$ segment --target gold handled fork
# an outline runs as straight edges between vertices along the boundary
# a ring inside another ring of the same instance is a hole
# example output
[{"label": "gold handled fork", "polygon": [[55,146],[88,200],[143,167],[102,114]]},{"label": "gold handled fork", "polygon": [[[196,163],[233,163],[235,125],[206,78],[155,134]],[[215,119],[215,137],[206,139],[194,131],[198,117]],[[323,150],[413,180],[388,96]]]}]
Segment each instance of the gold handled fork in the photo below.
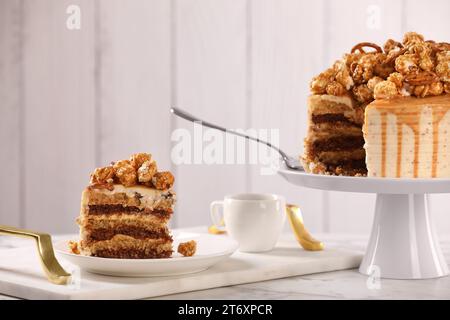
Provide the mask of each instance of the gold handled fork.
[{"label": "gold handled fork", "polygon": [[66,272],[61,266],[55,257],[51,237],[49,234],[32,231],[8,226],[0,225],[0,235],[7,235],[34,239],[36,242],[39,258],[43,269],[49,281],[55,284],[62,285],[69,283],[71,278],[71,274]]}]

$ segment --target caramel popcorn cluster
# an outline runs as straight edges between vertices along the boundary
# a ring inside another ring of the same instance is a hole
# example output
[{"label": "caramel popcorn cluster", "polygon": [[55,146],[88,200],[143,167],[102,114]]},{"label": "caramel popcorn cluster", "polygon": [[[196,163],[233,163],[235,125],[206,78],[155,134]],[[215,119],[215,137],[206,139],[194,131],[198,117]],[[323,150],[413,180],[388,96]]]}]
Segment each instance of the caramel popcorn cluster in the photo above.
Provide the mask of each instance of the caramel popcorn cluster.
[{"label": "caramel popcorn cluster", "polygon": [[69,249],[71,253],[79,255],[80,253],[79,243],[76,241],[69,241],[68,243]]},{"label": "caramel popcorn cluster", "polygon": [[389,39],[382,48],[375,44],[366,42],[358,44],[352,48],[351,53],[345,55],[342,59],[335,62],[333,66],[315,77],[310,85],[312,94],[327,94],[337,96],[351,95],[359,104],[366,104],[376,99],[387,99],[402,96],[411,96],[422,97],[439,95],[450,92],[450,43],[437,43],[430,40],[426,41],[422,35],[413,32],[405,33],[403,41],[399,42]]},{"label": "caramel popcorn cluster", "polygon": [[196,241],[192,240],[187,242],[181,243],[178,245],[177,252],[183,255],[184,256],[189,257],[194,255],[196,251],[197,245]]},{"label": "caramel popcorn cluster", "polygon": [[91,186],[96,187],[112,188],[114,183],[118,183],[128,187],[136,185],[143,185],[161,190],[170,189],[174,183],[174,177],[169,171],[158,172],[157,166],[151,155],[146,153],[138,153],[132,155],[129,160],[121,160],[114,162],[109,166],[98,168],[91,174]]}]

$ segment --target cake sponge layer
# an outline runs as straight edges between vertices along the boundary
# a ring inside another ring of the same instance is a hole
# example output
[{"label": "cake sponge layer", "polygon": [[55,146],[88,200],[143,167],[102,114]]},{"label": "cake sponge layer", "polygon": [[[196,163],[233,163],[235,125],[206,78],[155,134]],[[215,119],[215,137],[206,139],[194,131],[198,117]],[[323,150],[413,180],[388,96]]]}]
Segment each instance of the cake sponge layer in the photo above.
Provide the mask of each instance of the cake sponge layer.
[{"label": "cake sponge layer", "polygon": [[86,255],[109,258],[126,258],[130,259],[153,258],[163,258],[170,257],[173,251],[172,248],[172,241],[168,239],[137,239],[130,236],[119,234],[108,240],[98,241],[88,245],[84,240],[80,240],[81,253]]}]

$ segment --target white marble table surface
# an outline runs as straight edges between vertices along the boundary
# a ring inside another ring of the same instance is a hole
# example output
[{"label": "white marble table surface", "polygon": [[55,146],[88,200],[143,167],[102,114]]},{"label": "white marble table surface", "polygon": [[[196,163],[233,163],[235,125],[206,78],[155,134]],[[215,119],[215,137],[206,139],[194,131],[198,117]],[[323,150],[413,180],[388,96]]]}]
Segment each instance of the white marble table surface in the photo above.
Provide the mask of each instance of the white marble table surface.
[{"label": "white marble table surface", "polygon": [[[155,299],[235,299],[239,300],[254,299],[450,299],[450,276],[441,278],[426,280],[395,280],[381,279],[378,286],[372,287],[367,285],[367,277],[360,274],[356,269],[349,270],[314,274],[260,282],[178,294],[160,297]],[[318,234],[318,238],[329,244],[333,244],[352,249],[363,250],[367,241],[368,236],[330,234]],[[0,250],[31,244],[27,240],[4,237],[0,237]],[[450,263],[450,236],[441,236],[441,245],[446,259]],[[0,295],[0,300],[15,298]],[[58,237],[54,237],[56,241]]]}]

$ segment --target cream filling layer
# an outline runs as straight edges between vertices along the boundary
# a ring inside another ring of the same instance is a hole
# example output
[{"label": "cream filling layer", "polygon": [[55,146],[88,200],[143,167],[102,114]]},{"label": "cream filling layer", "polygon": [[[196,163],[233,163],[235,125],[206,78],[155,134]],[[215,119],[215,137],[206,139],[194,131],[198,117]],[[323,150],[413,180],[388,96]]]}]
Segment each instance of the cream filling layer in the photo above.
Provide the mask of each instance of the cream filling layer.
[{"label": "cream filling layer", "polygon": [[107,196],[111,196],[122,193],[131,198],[138,196],[140,202],[139,209],[147,208],[152,210],[160,206],[161,203],[169,201],[166,199],[171,197],[172,207],[175,202],[176,198],[175,193],[171,190],[159,190],[152,188],[140,186],[126,187],[122,185],[115,184],[113,190],[103,189],[92,189],[87,192],[83,192],[82,201],[82,206],[85,206],[89,204],[89,193],[99,193]]}]

